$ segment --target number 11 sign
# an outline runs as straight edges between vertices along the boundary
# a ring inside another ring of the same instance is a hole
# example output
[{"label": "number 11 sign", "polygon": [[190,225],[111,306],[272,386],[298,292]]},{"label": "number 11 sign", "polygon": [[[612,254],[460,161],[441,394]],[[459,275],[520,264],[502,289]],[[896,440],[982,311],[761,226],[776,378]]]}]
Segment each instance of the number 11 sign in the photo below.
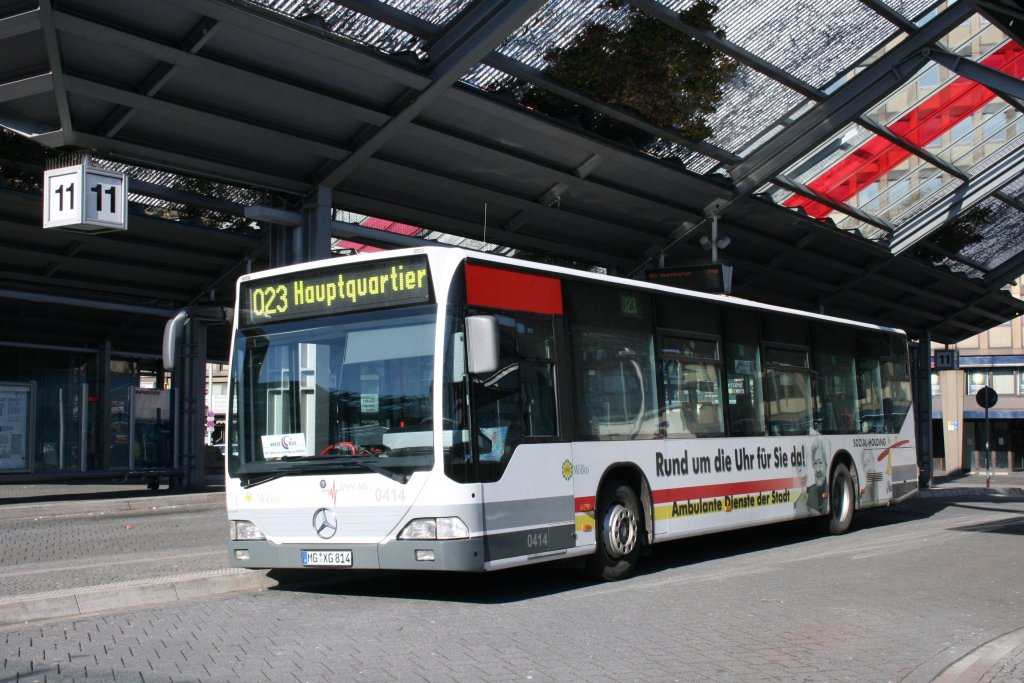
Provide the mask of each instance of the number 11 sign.
[{"label": "number 11 sign", "polygon": [[89,233],[127,230],[127,178],[125,174],[92,168],[87,164],[45,171],[44,177],[44,206],[43,227]]}]

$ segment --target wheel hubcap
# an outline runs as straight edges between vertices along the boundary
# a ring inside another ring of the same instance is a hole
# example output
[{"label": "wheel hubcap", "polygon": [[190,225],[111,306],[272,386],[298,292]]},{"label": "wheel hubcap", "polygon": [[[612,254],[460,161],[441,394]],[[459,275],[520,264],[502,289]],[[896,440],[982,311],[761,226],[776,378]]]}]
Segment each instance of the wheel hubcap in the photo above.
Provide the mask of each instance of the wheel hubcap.
[{"label": "wheel hubcap", "polygon": [[606,548],[609,555],[613,557],[622,557],[630,554],[636,546],[638,533],[638,518],[625,506],[617,502],[611,506],[606,516],[605,533]]}]

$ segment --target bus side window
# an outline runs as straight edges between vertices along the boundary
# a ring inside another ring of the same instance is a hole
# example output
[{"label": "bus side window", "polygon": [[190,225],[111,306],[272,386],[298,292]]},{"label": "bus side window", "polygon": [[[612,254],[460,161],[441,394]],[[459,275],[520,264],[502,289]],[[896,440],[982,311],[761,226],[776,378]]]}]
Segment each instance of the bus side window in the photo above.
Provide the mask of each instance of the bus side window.
[{"label": "bus side window", "polygon": [[581,282],[567,281],[565,287],[567,307],[570,318],[571,355],[573,360],[577,395],[575,418],[576,435],[582,439],[655,439],[661,430],[657,396],[657,370],[655,366],[652,299],[647,294]]},{"label": "bus side window", "polygon": [[857,384],[858,406],[861,421],[858,430],[862,433],[882,433],[884,429],[883,403],[882,399],[880,358],[881,354],[881,337],[877,332],[857,331]]},{"label": "bus side window", "polygon": [[882,365],[882,377],[883,414],[886,433],[897,433],[902,426],[911,404],[911,388],[909,372],[907,343],[905,338],[895,335],[889,335],[882,341],[888,343],[888,349],[884,348],[885,356]]},{"label": "bus side window", "polygon": [[720,435],[724,433],[724,419],[722,407],[720,355],[718,339],[680,333],[662,333],[659,339],[661,363],[664,415],[663,426],[667,437],[705,436]]},{"label": "bus side window", "polygon": [[765,414],[763,398],[763,382],[759,340],[760,334],[757,312],[747,310],[728,308],[723,311],[722,327],[724,339],[725,367],[727,394],[726,408],[730,435],[735,436],[762,436],[766,434]]},{"label": "bus side window", "polygon": [[817,431],[823,434],[853,433],[859,430],[859,415],[856,384],[855,341],[852,330],[835,326],[821,324],[812,327],[812,367],[815,373],[815,420]]}]

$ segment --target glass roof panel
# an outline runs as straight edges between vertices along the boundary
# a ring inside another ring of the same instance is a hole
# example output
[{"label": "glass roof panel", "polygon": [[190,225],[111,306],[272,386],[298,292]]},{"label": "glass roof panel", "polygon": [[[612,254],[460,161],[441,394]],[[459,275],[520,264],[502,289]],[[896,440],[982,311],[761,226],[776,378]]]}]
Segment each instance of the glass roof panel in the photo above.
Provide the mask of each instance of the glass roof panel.
[{"label": "glass roof panel", "polygon": [[714,132],[709,141],[732,152],[749,145],[751,140],[762,135],[766,125],[773,125],[781,118],[807,101],[804,97],[787,87],[752,69],[741,65],[732,81],[725,90],[724,96],[716,112],[708,118]]},{"label": "glass roof panel", "polygon": [[791,3],[772,0],[722,0],[719,17],[726,31],[727,39],[793,76],[816,87],[823,87],[860,58],[868,47],[872,47],[894,32],[894,26],[862,3],[845,0],[819,0],[815,2]]},{"label": "glass roof panel", "polygon": [[909,20],[914,20],[936,3],[936,0],[881,0],[886,5]]},{"label": "glass roof panel", "polygon": [[435,25],[445,25],[461,12],[466,6],[470,4],[471,0],[380,0],[385,4]]},{"label": "glass roof panel", "polygon": [[954,225],[937,232],[916,250],[917,255],[932,262],[972,277],[980,277],[1017,255],[1016,251],[1007,248],[1008,244],[1020,244],[1024,239],[1024,212],[997,199],[990,197],[966,211]]},{"label": "glass roof panel", "polygon": [[980,220],[976,233],[977,241],[967,245],[960,251],[961,255],[984,264],[990,269],[995,268],[1016,255],[1012,249],[1006,249],[1007,245],[1019,245],[1024,242],[1024,212],[1017,209],[994,198],[989,198],[977,205],[983,215],[977,216]]},{"label": "glass roof panel", "polygon": [[[849,126],[788,170],[787,175],[815,191],[900,228],[931,205],[951,201],[951,193],[963,181],[924,160],[908,149],[856,126]],[[1018,137],[1020,113],[983,86],[931,63],[866,115],[902,139],[966,170],[990,161],[1002,148],[1015,149],[1018,145],[1008,142]],[[976,14],[944,38],[943,43],[953,51],[1020,78],[1024,73],[1024,48],[1006,38]],[[856,229],[868,236],[882,238],[888,233],[798,194],[776,197],[788,206],[804,208],[811,216],[832,218],[841,229]]]},{"label": "glass roof panel", "polygon": [[[388,54],[412,50],[416,48],[422,38],[348,8],[331,0],[246,0],[250,3],[335,33],[355,42],[369,46]],[[386,0],[383,4],[439,27],[458,15],[471,0]]]},{"label": "glass roof panel", "polygon": [[915,157],[908,157],[904,162],[891,169],[859,193],[855,200],[860,209],[898,226],[906,222],[939,199],[947,196],[962,183],[959,179]]}]

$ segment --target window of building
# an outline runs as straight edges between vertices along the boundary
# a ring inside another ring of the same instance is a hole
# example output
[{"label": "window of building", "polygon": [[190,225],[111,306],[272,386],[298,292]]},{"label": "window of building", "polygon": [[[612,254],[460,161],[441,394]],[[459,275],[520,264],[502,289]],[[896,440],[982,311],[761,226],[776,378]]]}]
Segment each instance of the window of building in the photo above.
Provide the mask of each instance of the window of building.
[{"label": "window of building", "polygon": [[988,373],[984,370],[974,370],[967,373],[967,391],[968,395],[973,395],[988,384]]},{"label": "window of building", "polygon": [[990,385],[999,395],[1004,396],[1014,395],[1016,386],[1015,379],[1015,372],[1011,369],[993,369],[991,372]]}]

